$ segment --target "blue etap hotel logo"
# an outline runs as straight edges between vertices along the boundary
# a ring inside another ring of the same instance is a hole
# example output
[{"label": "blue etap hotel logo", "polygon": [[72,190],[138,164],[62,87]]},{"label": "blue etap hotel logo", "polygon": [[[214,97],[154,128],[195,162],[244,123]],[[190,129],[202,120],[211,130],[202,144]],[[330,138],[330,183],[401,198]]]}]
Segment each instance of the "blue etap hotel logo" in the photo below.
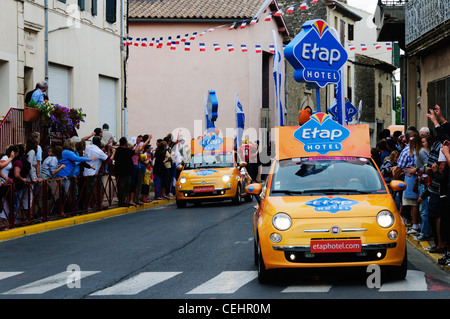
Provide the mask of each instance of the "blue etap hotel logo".
[{"label": "blue etap hotel logo", "polygon": [[207,169],[202,169],[194,172],[198,176],[209,176],[217,172],[217,170]]},{"label": "blue etap hotel logo", "polygon": [[223,139],[212,132],[211,133],[207,133],[199,142],[204,152],[205,151],[216,151],[220,150],[220,146],[224,143]]},{"label": "blue etap hotel logo", "polygon": [[317,113],[309,118],[311,119],[293,133],[294,138],[303,143],[305,152],[316,152],[323,155],[333,151],[340,151],[342,148],[342,142],[350,136],[350,132],[347,128],[332,120],[330,115],[323,113]]},{"label": "blue etap hotel logo", "polygon": [[303,24],[301,32],[287,45],[284,51],[286,58],[294,68],[294,79],[298,82],[308,82],[314,86],[323,87],[330,83],[338,83],[340,80],[340,69],[346,62],[348,58],[348,54],[340,43],[332,33],[330,28],[325,21],[318,19],[308,21]]},{"label": "blue etap hotel logo", "polygon": [[352,206],[357,204],[360,202],[354,200],[337,197],[330,198],[328,197],[323,197],[306,202],[305,205],[309,206],[314,207],[315,211],[322,212],[329,212],[333,214],[339,211],[348,211],[352,210]]}]

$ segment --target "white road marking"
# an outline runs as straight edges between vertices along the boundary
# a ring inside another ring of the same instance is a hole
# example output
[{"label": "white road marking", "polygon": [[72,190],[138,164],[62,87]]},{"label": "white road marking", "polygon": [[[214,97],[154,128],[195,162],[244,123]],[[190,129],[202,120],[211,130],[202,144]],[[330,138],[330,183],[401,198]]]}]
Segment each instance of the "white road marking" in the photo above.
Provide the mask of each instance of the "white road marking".
[{"label": "white road marking", "polygon": [[197,287],[187,293],[188,294],[231,294],[235,292],[240,288],[257,277],[257,271],[224,271],[217,276]]},{"label": "white road marking", "polygon": [[297,293],[312,292],[325,293],[329,292],[329,291],[333,285],[331,284],[321,283],[313,284],[307,283],[309,284],[301,284],[301,283],[296,285],[292,285],[283,290],[282,293]]},{"label": "white road marking", "polygon": [[22,272],[0,272],[0,280],[8,278],[14,276],[24,273]]},{"label": "white road marking", "polygon": [[183,272],[144,272],[137,275],[117,284],[91,294],[91,296],[112,295],[134,295],[139,293],[142,291],[182,273]]},{"label": "white road marking", "polygon": [[408,270],[405,280],[384,283],[379,290],[380,292],[399,291],[427,291],[428,288],[424,272],[415,270]]},{"label": "white road marking", "polygon": [[[65,271],[61,273],[39,280],[3,293],[4,294],[42,294],[49,291],[62,286],[67,285],[73,273]],[[85,277],[98,273],[100,271],[82,271],[78,274],[80,275],[80,280]]]},{"label": "white road marking", "polygon": [[[176,276],[184,272],[142,272],[137,275],[112,286],[92,293],[91,296],[122,295],[134,295]],[[186,294],[232,294],[245,285],[257,277],[257,271],[224,271],[215,277],[203,283]],[[30,294],[43,294],[49,291],[66,285],[70,288],[70,278],[74,273],[66,271],[13,289],[1,294],[10,295],[17,294],[21,295]],[[376,291],[383,292],[424,291],[428,291],[428,287],[425,272],[414,270],[408,270],[405,280],[394,281],[385,283]],[[335,283],[333,283],[317,280],[312,280],[306,278],[292,284],[280,292],[283,293],[328,293]],[[14,272],[0,272],[0,280],[22,274],[20,271]],[[101,271],[80,271],[79,276],[80,283],[82,287],[81,279],[96,274]]]}]

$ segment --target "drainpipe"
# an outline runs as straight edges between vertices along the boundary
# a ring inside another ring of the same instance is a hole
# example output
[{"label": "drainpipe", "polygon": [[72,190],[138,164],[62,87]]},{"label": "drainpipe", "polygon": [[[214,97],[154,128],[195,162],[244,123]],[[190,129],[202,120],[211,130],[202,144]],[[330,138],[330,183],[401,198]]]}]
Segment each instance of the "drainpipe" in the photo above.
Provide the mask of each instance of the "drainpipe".
[{"label": "drainpipe", "polygon": [[[127,65],[129,54],[129,50],[128,45],[125,49],[122,43],[121,45],[123,49],[124,48],[126,52],[125,54],[125,58],[123,62],[123,72],[124,76],[123,81],[123,110],[122,114],[123,120],[123,136],[127,137],[128,133],[127,122],[127,71]],[[126,32],[125,32],[127,37],[128,37],[129,29],[128,23],[129,23],[128,15],[129,11],[129,1],[131,0],[127,0],[126,7]],[[123,11],[121,17],[123,23]],[[121,10],[123,9],[123,1],[122,3]],[[123,37],[121,37],[121,42],[123,42]]]},{"label": "drainpipe", "polygon": [[44,4],[45,20],[45,81],[48,81],[48,70],[49,64],[48,51],[48,0],[45,0]]}]

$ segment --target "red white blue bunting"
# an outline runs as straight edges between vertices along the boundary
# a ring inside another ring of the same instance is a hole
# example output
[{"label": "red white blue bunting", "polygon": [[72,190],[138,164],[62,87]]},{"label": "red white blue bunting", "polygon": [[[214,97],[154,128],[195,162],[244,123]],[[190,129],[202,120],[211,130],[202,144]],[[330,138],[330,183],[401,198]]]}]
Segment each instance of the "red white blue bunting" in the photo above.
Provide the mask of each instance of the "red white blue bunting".
[{"label": "red white blue bunting", "polygon": [[[207,51],[207,46],[205,42],[200,42],[197,47],[194,47],[193,43],[196,39],[223,27],[227,27],[229,31],[243,29],[249,25],[253,25],[259,22],[259,17],[255,17],[251,19],[232,23],[204,30],[201,32],[194,32],[191,34],[185,34],[183,38],[178,34],[172,41],[172,36],[167,36],[166,46],[171,48],[169,50],[178,50],[180,44],[184,43],[184,48],[179,48],[185,51],[190,51],[197,50],[201,52]],[[135,38],[127,36],[123,38],[123,45],[143,48],[147,47],[161,49],[164,45],[164,37],[142,38]],[[293,14],[297,7],[298,6],[297,10],[306,10],[310,8],[308,5],[308,1],[304,0],[300,5],[294,4],[290,5],[284,14]],[[278,17],[283,15],[283,9],[280,9],[275,12],[268,12],[264,19],[265,22],[271,22],[273,17]],[[346,49],[350,51],[357,50],[366,51],[368,48],[366,44],[362,43],[357,46],[353,43],[349,43]],[[374,48],[378,50],[384,47],[387,50],[392,50],[392,43],[388,42],[383,44],[377,43],[373,44]],[[213,43],[211,48],[215,51],[222,51],[219,43]],[[262,53],[263,49],[258,43],[254,47],[254,52],[258,53]],[[248,48],[246,44],[240,44],[241,52],[248,52]],[[227,51],[231,52],[235,51],[233,44],[227,44]],[[273,45],[270,45],[267,51],[273,53],[274,53]],[[318,0],[312,0],[309,5],[313,5],[317,4]]]}]

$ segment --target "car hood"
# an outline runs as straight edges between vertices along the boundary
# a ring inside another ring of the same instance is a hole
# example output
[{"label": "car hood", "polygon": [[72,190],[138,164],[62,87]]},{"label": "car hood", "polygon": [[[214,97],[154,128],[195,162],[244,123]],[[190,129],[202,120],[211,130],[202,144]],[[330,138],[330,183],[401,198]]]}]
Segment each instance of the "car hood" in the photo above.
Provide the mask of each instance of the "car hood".
[{"label": "car hood", "polygon": [[264,209],[271,214],[282,212],[288,213],[294,219],[311,218],[350,217],[371,217],[375,216],[382,210],[396,211],[395,205],[389,194],[372,194],[368,195],[336,195],[330,196],[326,195],[320,196],[268,196],[262,205],[267,205]]}]

